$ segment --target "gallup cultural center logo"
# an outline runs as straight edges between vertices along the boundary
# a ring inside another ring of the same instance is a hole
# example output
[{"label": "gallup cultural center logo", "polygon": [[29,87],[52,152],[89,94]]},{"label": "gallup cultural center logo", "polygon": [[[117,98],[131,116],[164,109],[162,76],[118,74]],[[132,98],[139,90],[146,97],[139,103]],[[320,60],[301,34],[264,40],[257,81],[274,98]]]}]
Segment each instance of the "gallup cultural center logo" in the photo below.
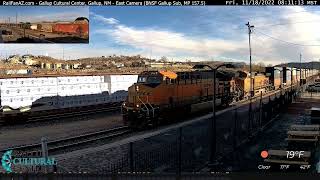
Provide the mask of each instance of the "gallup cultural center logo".
[{"label": "gallup cultural center logo", "polygon": [[42,157],[13,157],[12,153],[14,152],[11,150],[7,150],[3,155],[1,161],[2,166],[5,171],[9,173],[12,172],[12,167],[16,165],[25,166],[52,166],[57,164],[54,158],[49,158],[51,157],[46,158]]}]

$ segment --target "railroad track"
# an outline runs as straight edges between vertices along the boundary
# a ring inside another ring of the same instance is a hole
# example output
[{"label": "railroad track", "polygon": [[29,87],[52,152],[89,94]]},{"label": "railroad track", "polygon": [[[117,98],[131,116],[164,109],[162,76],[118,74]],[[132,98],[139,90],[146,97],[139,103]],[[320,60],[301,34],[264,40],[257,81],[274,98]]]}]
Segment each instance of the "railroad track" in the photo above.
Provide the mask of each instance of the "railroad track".
[{"label": "railroad track", "polygon": [[[122,136],[131,132],[131,131],[128,126],[121,126],[119,127],[113,128],[111,129],[98,131],[96,132],[88,133],[76,136],[66,138],[50,141],[47,142],[47,145],[49,154],[60,151],[67,151],[67,149],[76,147],[102,140],[110,140],[114,138]],[[21,152],[25,152],[30,155],[34,155],[34,154],[38,155],[41,154],[41,143],[37,143],[35,144],[34,144],[19,146],[9,148],[1,150],[1,152],[4,152],[8,150],[12,150]]]},{"label": "railroad track", "polygon": [[52,120],[56,119],[72,117],[80,116],[84,115],[88,115],[97,113],[102,112],[110,112],[120,110],[120,105],[118,106],[111,107],[107,107],[96,109],[84,110],[78,111],[68,112],[61,114],[52,114],[39,116],[35,116],[28,118],[27,122],[36,122]]}]

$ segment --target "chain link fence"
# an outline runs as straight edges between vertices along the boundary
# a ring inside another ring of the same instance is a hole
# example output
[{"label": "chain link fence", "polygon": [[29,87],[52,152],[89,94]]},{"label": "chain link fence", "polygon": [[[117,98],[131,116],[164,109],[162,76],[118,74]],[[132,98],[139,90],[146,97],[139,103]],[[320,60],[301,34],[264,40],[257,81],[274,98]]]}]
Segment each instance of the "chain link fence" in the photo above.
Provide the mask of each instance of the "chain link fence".
[{"label": "chain link fence", "polygon": [[[209,162],[211,150],[210,150],[212,139],[210,134],[212,122],[212,118],[207,118],[195,122],[145,139],[122,145],[108,150],[108,157],[108,162],[102,163],[106,166],[101,166],[101,170],[105,172],[115,173],[120,172],[133,172],[174,173],[197,172],[204,168]],[[232,107],[227,110],[220,111],[216,116],[216,141],[217,139],[215,157],[219,159],[232,152],[238,147],[249,140],[254,135],[265,128],[280,112],[284,110],[297,94],[295,91],[284,91],[271,95],[252,99],[251,103],[244,104],[236,107]]]}]

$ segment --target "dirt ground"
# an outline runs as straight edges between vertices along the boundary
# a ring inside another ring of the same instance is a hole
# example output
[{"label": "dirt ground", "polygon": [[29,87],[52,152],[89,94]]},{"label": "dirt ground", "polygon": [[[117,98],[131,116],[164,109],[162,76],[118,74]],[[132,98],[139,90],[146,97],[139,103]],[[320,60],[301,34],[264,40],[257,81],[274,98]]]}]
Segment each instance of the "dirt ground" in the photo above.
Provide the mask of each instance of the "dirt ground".
[{"label": "dirt ground", "polygon": [[85,118],[78,121],[74,120],[70,121],[66,121],[62,120],[58,122],[41,124],[42,125],[25,125],[23,126],[19,125],[15,127],[5,127],[1,128],[0,135],[0,150],[15,146],[18,146],[27,144],[40,143],[41,137],[47,137],[49,141],[52,140],[73,136],[105,129],[109,129],[118,126],[122,126],[122,117],[118,114],[110,114],[106,115],[93,115],[96,117],[89,118]]}]

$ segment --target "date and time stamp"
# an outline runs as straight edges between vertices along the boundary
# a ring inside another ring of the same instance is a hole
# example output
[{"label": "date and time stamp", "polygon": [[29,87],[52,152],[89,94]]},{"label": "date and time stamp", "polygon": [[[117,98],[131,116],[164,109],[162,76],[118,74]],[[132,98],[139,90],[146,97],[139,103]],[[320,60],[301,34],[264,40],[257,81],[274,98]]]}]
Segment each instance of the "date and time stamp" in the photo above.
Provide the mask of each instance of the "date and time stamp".
[{"label": "date and time stamp", "polygon": [[318,0],[226,0],[225,3],[225,5],[230,5],[235,6],[233,5],[251,6],[270,6],[274,5],[279,6],[295,6],[308,5],[312,6],[313,5],[318,5]]}]

